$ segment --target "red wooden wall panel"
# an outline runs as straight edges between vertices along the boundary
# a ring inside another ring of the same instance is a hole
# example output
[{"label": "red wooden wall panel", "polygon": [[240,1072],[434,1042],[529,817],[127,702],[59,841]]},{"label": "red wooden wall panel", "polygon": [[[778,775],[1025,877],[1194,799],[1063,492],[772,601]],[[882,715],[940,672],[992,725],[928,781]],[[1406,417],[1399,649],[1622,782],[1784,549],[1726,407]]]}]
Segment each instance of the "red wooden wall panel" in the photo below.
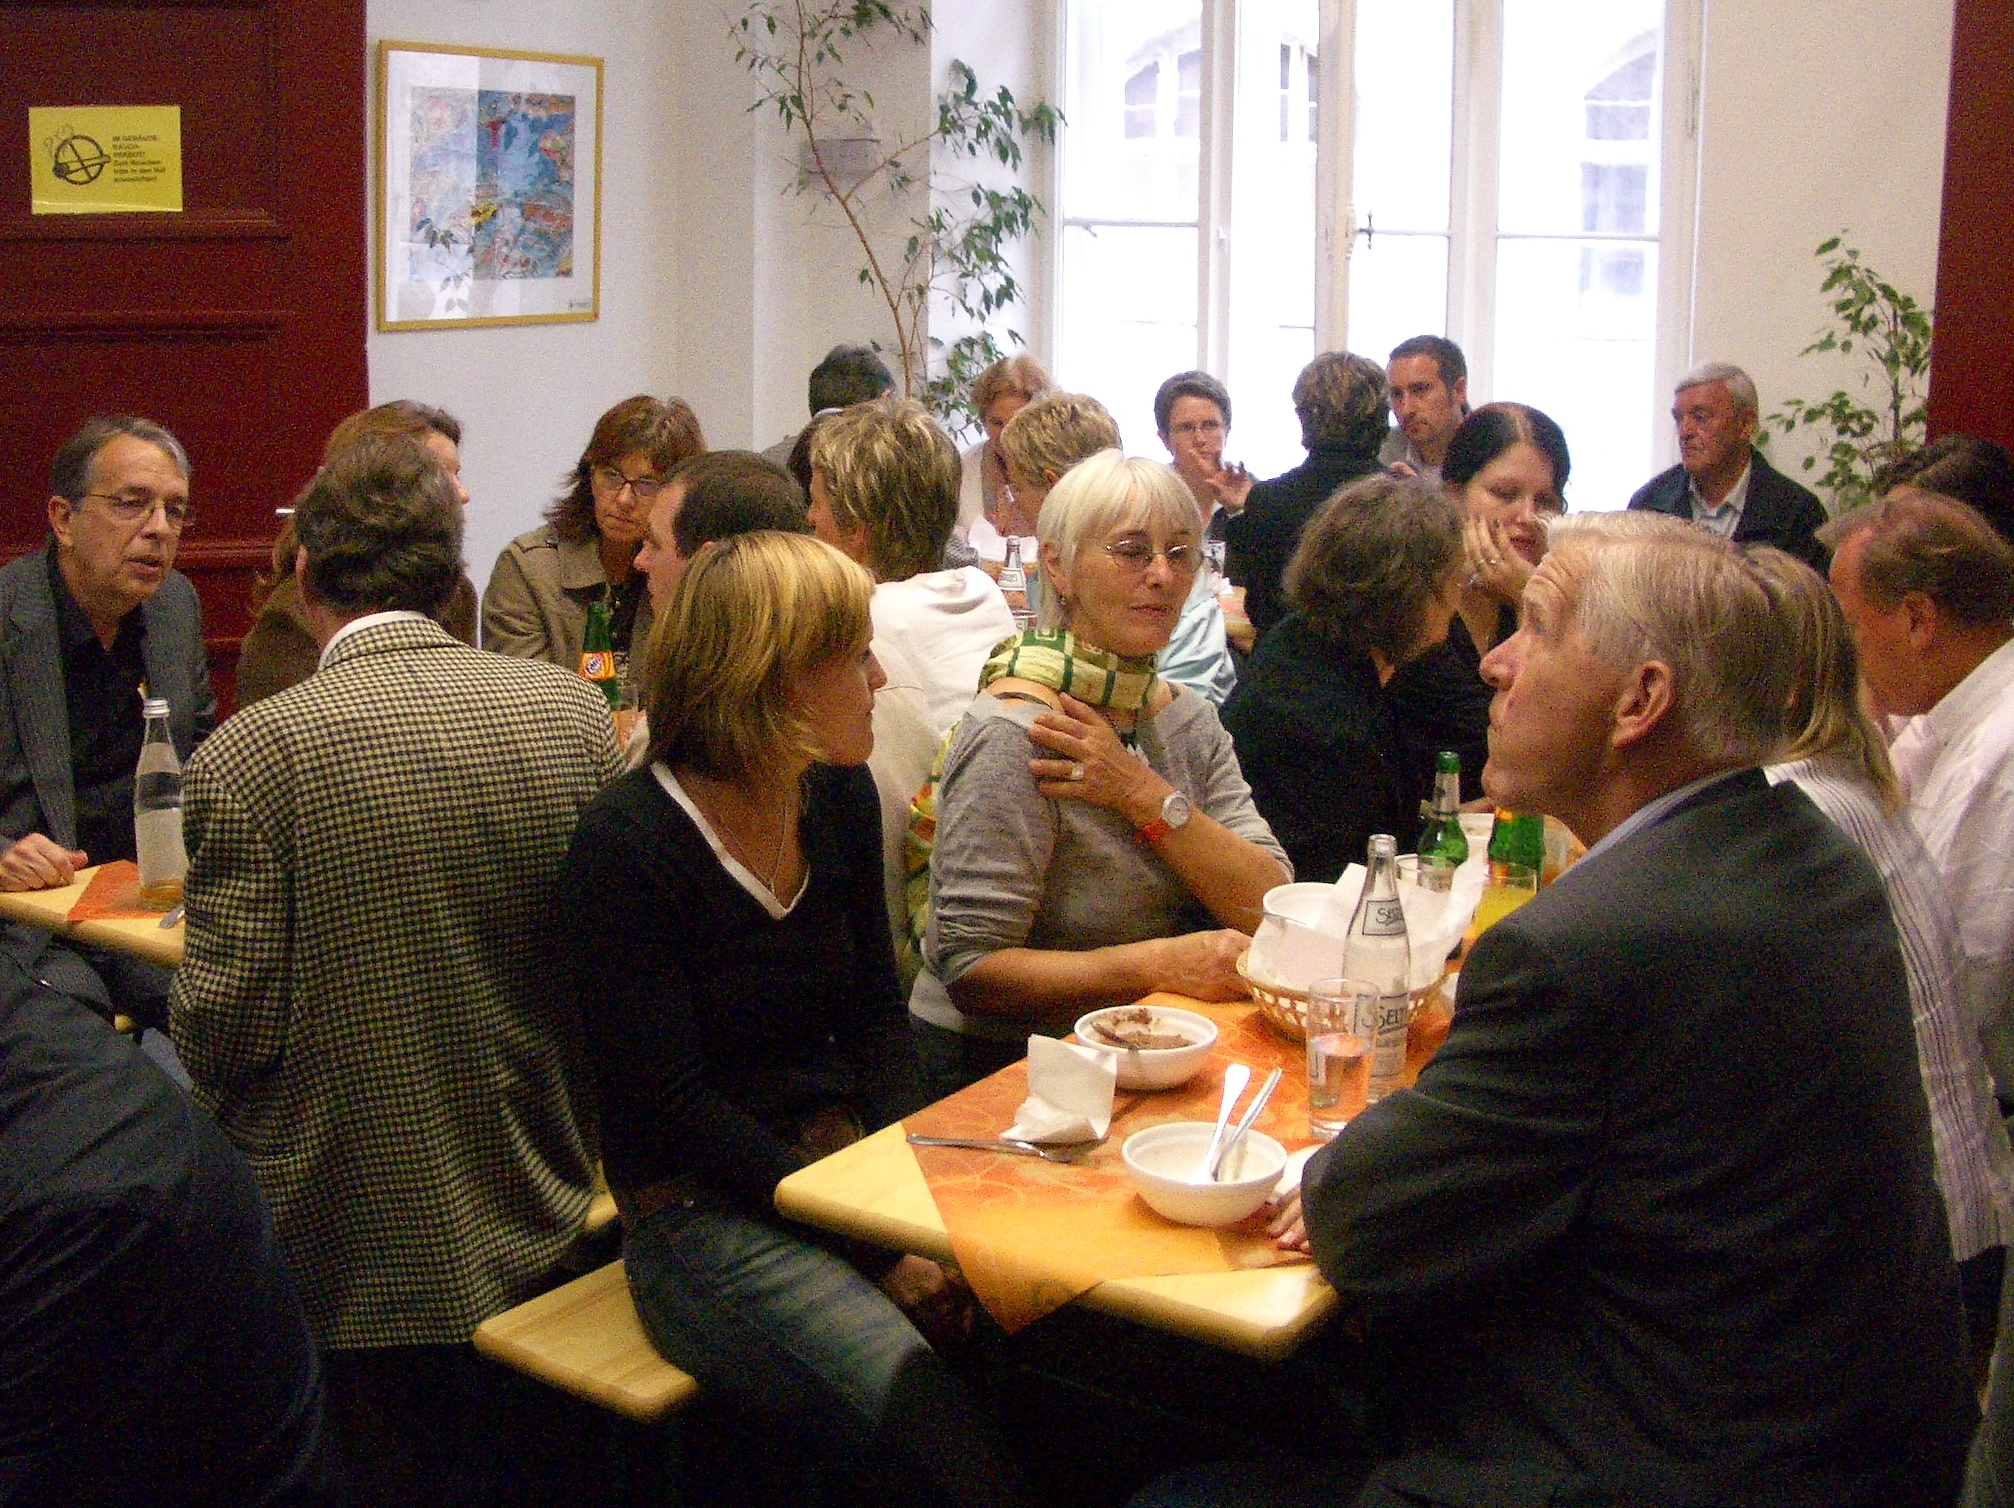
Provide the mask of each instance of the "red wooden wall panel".
[{"label": "red wooden wall panel", "polygon": [[[59,441],[92,411],[133,410],[167,424],[190,450],[199,518],[177,557],[202,594],[217,689],[224,697],[275,526],[274,512],[312,471],[332,424],[367,401],[365,0],[167,0],[35,5],[0,3],[0,472],[0,556],[40,547],[49,462]],[[172,103],[182,109],[185,210],[178,214],[36,216],[29,213],[29,107]]]},{"label": "red wooden wall panel", "polygon": [[1932,434],[1965,431],[2014,449],[2014,171],[2010,171],[2009,127],[2014,121],[2014,7],[2005,0],[1956,0],[1930,401]]}]

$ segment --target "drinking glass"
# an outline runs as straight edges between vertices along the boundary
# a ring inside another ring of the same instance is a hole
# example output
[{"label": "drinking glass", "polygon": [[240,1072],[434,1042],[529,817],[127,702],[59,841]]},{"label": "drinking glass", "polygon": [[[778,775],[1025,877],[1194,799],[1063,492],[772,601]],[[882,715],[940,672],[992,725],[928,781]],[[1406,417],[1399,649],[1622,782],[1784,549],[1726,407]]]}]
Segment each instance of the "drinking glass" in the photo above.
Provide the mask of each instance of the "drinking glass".
[{"label": "drinking glass", "polygon": [[1490,877],[1482,892],[1469,933],[1471,943],[1492,925],[1533,898],[1539,889],[1539,872],[1531,866],[1492,862]]},{"label": "drinking glass", "polygon": [[1338,1133],[1366,1104],[1379,1012],[1379,986],[1365,981],[1338,977],[1315,980],[1307,989],[1306,1038],[1311,1136],[1326,1140]]}]

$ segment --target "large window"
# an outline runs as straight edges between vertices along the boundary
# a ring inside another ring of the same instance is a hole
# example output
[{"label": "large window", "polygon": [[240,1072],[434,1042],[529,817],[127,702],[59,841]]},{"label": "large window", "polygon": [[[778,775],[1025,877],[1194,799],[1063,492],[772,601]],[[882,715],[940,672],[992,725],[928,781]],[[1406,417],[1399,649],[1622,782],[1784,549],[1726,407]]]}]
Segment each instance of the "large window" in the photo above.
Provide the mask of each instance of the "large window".
[{"label": "large window", "polygon": [[1683,364],[1684,236],[1671,234],[1688,210],[1687,112],[1668,98],[1690,99],[1690,75],[1664,39],[1689,34],[1697,0],[1064,0],[1067,125],[1062,156],[1058,378],[1111,404],[1132,451],[1154,453],[1149,398],[1162,375],[1194,364],[1227,379],[1237,405],[1232,451],[1265,473],[1292,465],[1300,456],[1287,394],[1294,374],[1315,350],[1345,346],[1381,360],[1399,339],[1425,332],[1449,335],[1469,353],[1472,399],[1515,398],[1548,410],[1566,429],[1575,458],[1572,498],[1579,507],[1615,507],[1653,471],[1665,433],[1663,389]]}]

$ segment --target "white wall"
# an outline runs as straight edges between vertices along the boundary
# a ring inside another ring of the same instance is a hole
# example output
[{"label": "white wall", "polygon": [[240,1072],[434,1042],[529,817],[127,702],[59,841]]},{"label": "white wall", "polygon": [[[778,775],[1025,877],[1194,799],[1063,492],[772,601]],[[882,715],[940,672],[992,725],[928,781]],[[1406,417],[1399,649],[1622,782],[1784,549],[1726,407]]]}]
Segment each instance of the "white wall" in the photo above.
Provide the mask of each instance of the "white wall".
[{"label": "white wall", "polygon": [[[464,423],[463,478],[471,494],[464,553],[479,588],[508,539],[535,524],[605,409],[630,393],[674,391],[678,374],[672,301],[673,178],[668,168],[676,144],[670,105],[681,69],[661,5],[649,0],[596,0],[593,4],[555,5],[533,0],[371,0],[367,14],[368,39],[423,42],[596,56],[603,59],[600,318],[583,323],[370,333],[366,341],[372,402],[411,397],[445,407]],[[374,154],[378,109],[373,82],[369,109]]]},{"label": "white wall", "polygon": [[[1934,291],[1950,63],[1953,0],[1886,0],[1880,5],[1841,5],[1825,0],[1708,0],[1691,353],[1694,362],[1731,359],[1755,377],[1765,413],[1790,397],[1821,398],[1849,380],[1850,361],[1831,354],[1797,357],[1830,314],[1821,301],[1815,246],[1842,229],[1887,279],[1929,307]],[[1802,436],[1772,442],[1775,463],[1799,476],[1792,463],[1815,448]]]}]

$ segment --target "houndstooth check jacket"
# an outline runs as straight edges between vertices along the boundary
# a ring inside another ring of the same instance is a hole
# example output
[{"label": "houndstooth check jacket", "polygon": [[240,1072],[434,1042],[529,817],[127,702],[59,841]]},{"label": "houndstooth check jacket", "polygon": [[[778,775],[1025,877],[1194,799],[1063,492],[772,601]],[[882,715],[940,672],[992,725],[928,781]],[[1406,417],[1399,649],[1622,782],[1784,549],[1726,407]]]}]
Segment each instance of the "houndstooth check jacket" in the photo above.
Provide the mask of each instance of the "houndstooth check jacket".
[{"label": "houndstooth check jacket", "polygon": [[555,968],[556,876],[581,810],[620,769],[605,702],[573,674],[467,648],[431,622],[401,620],[368,626],[344,640],[312,678],[227,720],[189,765],[185,790],[187,946],[172,994],[172,1035],[203,1104],[253,1164],[319,1343],[336,1349],[466,1341],[476,1323],[529,1297],[576,1236],[590,1197],[594,1113],[581,1025]]}]

